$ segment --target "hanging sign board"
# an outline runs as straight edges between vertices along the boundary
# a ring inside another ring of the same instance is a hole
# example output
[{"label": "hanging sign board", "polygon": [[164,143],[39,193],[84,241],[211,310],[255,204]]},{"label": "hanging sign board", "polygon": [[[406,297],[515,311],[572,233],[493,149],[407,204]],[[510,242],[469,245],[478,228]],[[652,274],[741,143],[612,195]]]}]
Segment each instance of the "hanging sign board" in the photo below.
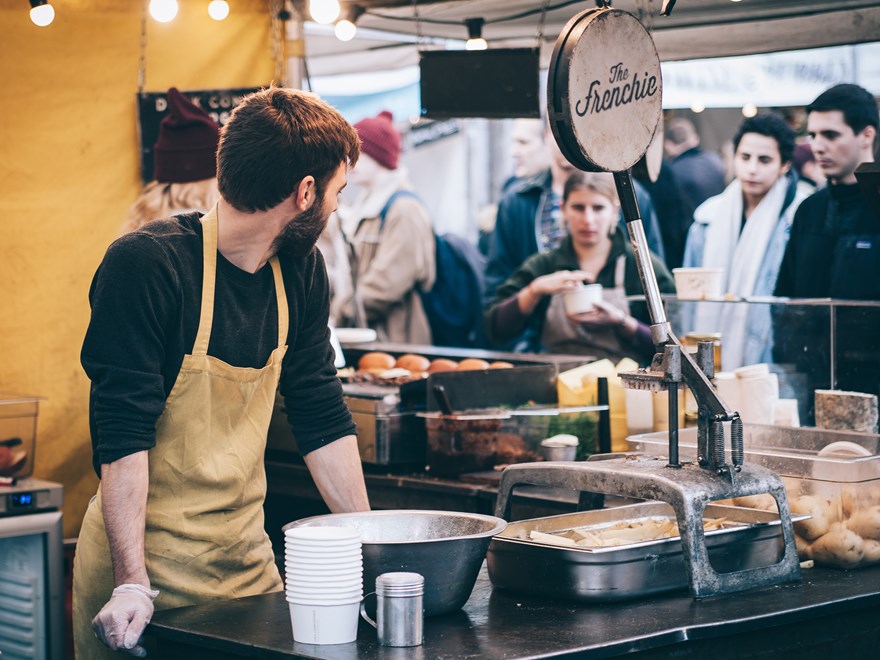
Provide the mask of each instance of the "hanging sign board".
[{"label": "hanging sign board", "polygon": [[[154,175],[153,149],[158,137],[159,125],[168,112],[166,92],[152,93],[137,94],[138,126],[141,159],[141,174],[144,185],[152,180]],[[258,87],[224,89],[181,91],[185,96],[208,113],[221,127],[226,123],[233,108],[248,94],[259,91]]]},{"label": "hanging sign board", "polygon": [[662,114],[662,79],[660,61],[652,39],[638,19],[624,11],[608,8],[593,8],[578,14],[568,22],[557,40],[551,61],[548,79],[548,114],[553,134],[562,152],[571,163],[582,170],[619,172],[629,169],[641,159],[651,143]]}]

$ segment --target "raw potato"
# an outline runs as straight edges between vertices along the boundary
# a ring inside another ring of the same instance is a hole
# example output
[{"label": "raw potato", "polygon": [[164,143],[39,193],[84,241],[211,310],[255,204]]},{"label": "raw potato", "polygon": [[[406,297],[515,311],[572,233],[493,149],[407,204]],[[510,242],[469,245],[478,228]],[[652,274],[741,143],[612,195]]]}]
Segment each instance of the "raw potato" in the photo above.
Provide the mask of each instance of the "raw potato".
[{"label": "raw potato", "polygon": [[873,540],[866,540],[863,545],[864,549],[864,555],[862,561],[862,565],[872,564],[880,562],[880,542]]},{"label": "raw potato", "polygon": [[873,507],[880,504],[880,492],[875,488],[869,489],[859,488],[864,484],[859,484],[855,486],[841,488],[841,494],[840,494],[844,516],[848,517],[853,515],[860,511]]},{"label": "raw potato", "polygon": [[856,512],[846,523],[847,527],[859,535],[866,540],[871,540],[880,541],[880,506],[875,506],[868,509]]},{"label": "raw potato", "polygon": [[844,568],[850,568],[859,564],[864,556],[864,543],[861,537],[839,523],[835,523],[829,532],[818,539],[811,546],[812,556],[816,561]]},{"label": "raw potato", "polygon": [[761,510],[772,511],[777,511],[776,500],[768,493],[734,498],[733,502],[737,506]]},{"label": "raw potato", "polygon": [[810,546],[810,542],[805,539],[796,533],[795,536],[796,546],[799,558],[803,560],[806,559],[812,559],[812,552]]},{"label": "raw potato", "polygon": [[790,508],[792,513],[810,515],[811,518],[794,524],[795,531],[809,541],[814,541],[828,532],[831,524],[826,514],[826,509],[822,502],[811,496],[802,496],[790,502]]}]

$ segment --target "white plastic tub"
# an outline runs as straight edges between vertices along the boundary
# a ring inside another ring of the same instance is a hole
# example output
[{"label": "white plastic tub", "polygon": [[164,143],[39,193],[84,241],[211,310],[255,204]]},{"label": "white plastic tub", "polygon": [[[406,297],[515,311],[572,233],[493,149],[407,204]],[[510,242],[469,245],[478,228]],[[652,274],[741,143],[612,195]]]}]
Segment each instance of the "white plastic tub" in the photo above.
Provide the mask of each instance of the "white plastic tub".
[{"label": "white plastic tub", "polygon": [[677,295],[678,299],[689,300],[717,299],[723,297],[723,268],[674,268],[673,273],[675,281]]}]

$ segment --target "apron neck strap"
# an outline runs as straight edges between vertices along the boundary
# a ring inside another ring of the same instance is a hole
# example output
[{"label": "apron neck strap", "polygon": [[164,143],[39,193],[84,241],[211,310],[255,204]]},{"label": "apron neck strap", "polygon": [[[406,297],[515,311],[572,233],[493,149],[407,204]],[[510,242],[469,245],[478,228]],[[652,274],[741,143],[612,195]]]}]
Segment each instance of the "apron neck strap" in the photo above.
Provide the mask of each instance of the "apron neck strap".
[{"label": "apron neck strap", "polygon": [[279,260],[277,256],[273,256],[269,261],[273,272],[277,300],[278,318],[278,347],[286,346],[289,327],[289,315],[287,299]]},{"label": "apron neck strap", "polygon": [[[207,355],[212,328],[216,279],[218,222],[217,205],[201,218],[203,239],[203,266],[202,293],[199,326],[192,353],[194,355]],[[278,347],[286,346],[289,327],[289,311],[280,263],[276,255],[269,260],[273,272],[278,312]]]},{"label": "apron neck strap", "polygon": [[203,243],[203,266],[201,308],[198,333],[192,351],[192,355],[206,355],[209,343],[212,327],[216,278],[218,219],[216,204],[212,209],[201,218]]}]

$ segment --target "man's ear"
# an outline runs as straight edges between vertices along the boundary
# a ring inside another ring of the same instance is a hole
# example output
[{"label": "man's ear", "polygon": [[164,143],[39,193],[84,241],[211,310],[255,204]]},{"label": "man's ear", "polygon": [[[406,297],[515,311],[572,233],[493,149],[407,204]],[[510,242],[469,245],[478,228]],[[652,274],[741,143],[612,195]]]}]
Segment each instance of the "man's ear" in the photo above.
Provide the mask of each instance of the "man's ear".
[{"label": "man's ear", "polygon": [[307,175],[299,183],[294,193],[294,203],[300,210],[304,211],[311,207],[311,205],[315,203],[317,195],[317,191],[315,178],[311,175]]}]

